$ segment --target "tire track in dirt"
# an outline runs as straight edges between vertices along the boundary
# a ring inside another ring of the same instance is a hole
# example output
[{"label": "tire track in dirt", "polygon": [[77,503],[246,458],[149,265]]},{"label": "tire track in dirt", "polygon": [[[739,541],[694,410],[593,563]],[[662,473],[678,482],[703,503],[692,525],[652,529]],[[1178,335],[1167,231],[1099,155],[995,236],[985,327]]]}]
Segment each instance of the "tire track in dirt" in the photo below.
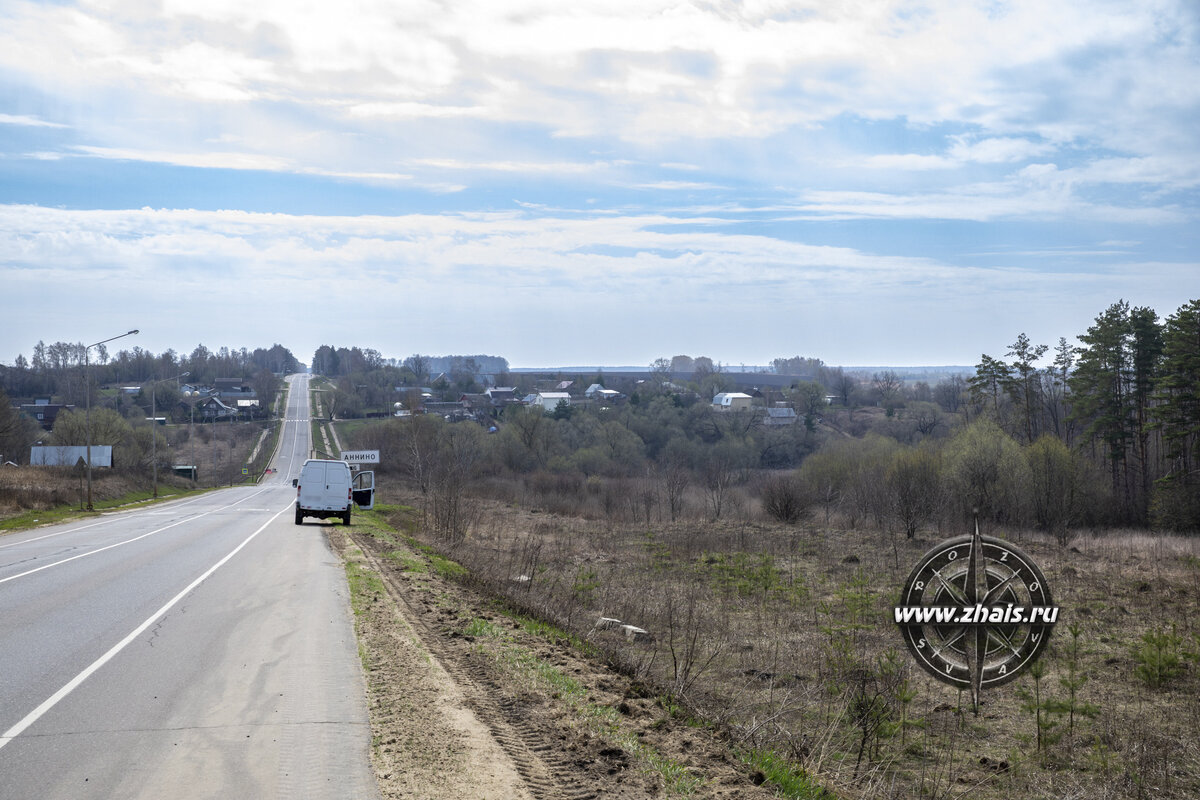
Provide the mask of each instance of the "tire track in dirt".
[{"label": "tire track in dirt", "polygon": [[411,603],[405,586],[399,584],[393,570],[383,563],[373,539],[348,532],[348,537],[359,547],[371,569],[381,576],[387,592],[420,638],[421,643],[464,694],[467,706],[488,730],[497,744],[510,759],[534,800],[592,800],[600,796],[587,775],[572,775],[576,770],[570,758],[556,752],[555,746],[547,742],[543,731],[529,722],[521,703],[504,696],[503,688],[490,678],[481,659],[464,657],[462,646],[455,646],[445,633],[435,628],[428,620],[428,611]]}]

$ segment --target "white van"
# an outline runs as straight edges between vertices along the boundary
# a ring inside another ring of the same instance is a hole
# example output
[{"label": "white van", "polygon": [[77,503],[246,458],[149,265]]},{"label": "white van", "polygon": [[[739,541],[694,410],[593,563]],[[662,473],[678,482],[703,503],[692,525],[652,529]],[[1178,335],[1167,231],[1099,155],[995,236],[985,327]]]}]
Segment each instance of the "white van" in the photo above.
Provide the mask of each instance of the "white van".
[{"label": "white van", "polygon": [[309,459],[304,462],[299,479],[294,479],[293,484],[297,489],[295,524],[299,525],[305,516],[323,519],[333,517],[341,518],[344,525],[349,525],[353,500],[350,465],[346,462],[337,460]]}]

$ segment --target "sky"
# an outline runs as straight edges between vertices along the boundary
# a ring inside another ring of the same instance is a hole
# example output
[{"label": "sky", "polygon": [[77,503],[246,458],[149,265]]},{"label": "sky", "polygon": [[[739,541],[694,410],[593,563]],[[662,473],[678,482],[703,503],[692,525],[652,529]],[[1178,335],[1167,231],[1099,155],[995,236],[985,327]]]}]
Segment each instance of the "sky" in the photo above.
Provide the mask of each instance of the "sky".
[{"label": "sky", "polygon": [[685,353],[736,366],[802,354],[835,365],[972,365],[985,353],[1001,357],[1021,332],[1037,343],[1074,342],[1104,309],[1121,299],[1168,315],[1200,294],[1200,8],[1193,0],[1039,1],[513,0],[254,0],[0,0],[0,363],[31,354],[38,340],[92,343],[136,327],[141,334],[109,345],[153,350],[284,345],[305,362],[319,345],[374,347],[386,357],[480,353],[505,356],[513,367],[645,364]]}]

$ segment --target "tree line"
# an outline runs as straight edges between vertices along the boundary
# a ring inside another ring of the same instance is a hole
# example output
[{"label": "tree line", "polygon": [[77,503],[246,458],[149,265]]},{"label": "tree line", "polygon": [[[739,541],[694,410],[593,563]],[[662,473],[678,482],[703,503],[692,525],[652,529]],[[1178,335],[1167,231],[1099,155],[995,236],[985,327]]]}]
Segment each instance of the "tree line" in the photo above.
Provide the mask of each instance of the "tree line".
[{"label": "tree line", "polygon": [[711,393],[732,388],[729,376],[696,359],[657,359],[643,382],[592,379],[628,394],[625,405],[560,407],[552,413],[514,405],[500,413],[492,436],[477,426],[455,426],[433,417],[393,421],[361,430],[359,446],[383,450],[385,468],[401,469],[431,493],[441,474],[454,474],[454,487],[514,481],[559,495],[606,495],[611,484],[626,514],[655,513],[672,518],[688,511],[719,518],[755,499],[766,512],[791,522],[809,512],[852,525],[874,524],[913,535],[925,526],[957,523],[977,511],[990,523],[1041,528],[1063,538],[1072,527],[1134,525],[1183,530],[1200,529],[1200,484],[1196,450],[1200,427],[1200,301],[1190,301],[1161,323],[1154,312],[1119,301],[1101,314],[1074,347],[1063,338],[1053,352],[1020,333],[1001,358],[983,355],[973,375],[950,375],[935,383],[907,382],[890,369],[864,376],[827,368],[817,359],[796,359],[791,367],[814,371],[811,379],[799,378],[767,400],[784,400],[801,418],[797,425],[771,426],[763,409],[739,413],[714,411]]},{"label": "tree line", "polygon": [[[219,378],[241,378],[256,391],[265,408],[277,391],[280,382],[276,375],[298,371],[301,365],[287,348],[280,345],[252,350],[223,347],[213,352],[200,343],[190,354],[181,355],[171,348],[159,355],[136,346],[111,355],[103,345],[91,350],[85,371],[85,344],[58,342],[48,345],[39,340],[29,359],[19,354],[12,365],[0,364],[0,455],[17,462],[27,461],[30,444],[40,438],[58,445],[82,445],[86,440],[81,413],[61,412],[49,436],[34,421],[22,415],[12,404],[46,396],[56,403],[84,408],[91,392],[93,443],[115,445],[115,464],[120,467],[144,462],[151,433],[140,429],[141,420],[153,410],[160,416],[186,421],[189,415],[179,402],[184,399],[176,381],[165,381],[156,385],[152,399],[147,383],[189,373],[184,382],[208,386]],[[123,384],[142,385],[144,390],[133,396],[104,391],[102,387]]]},{"label": "tree line", "polygon": [[987,416],[1018,442],[1028,446],[1050,436],[1106,474],[1105,504],[1114,523],[1193,528],[1200,523],[1199,478],[1196,447],[1200,429],[1200,300],[1189,301],[1162,322],[1153,308],[1132,306],[1122,299],[1105,309],[1073,346],[1060,337],[1049,366],[1036,366],[1051,350],[1047,344],[1035,344],[1022,332],[1004,354],[1009,360],[983,355],[967,385],[973,416]]},{"label": "tree line", "polygon": [[[214,352],[200,343],[190,354],[181,354],[171,348],[159,354],[136,346],[110,354],[105,345],[93,348],[87,357],[92,385],[139,384],[188,372],[187,382],[209,386],[218,378],[252,379],[261,373],[284,374],[299,371],[300,365],[289,349],[279,344],[255,349],[222,347]],[[34,347],[30,359],[19,353],[11,366],[0,364],[0,386],[12,397],[54,397],[56,402],[81,405],[85,400],[84,385],[85,344],[58,342],[48,345],[40,340]]]}]

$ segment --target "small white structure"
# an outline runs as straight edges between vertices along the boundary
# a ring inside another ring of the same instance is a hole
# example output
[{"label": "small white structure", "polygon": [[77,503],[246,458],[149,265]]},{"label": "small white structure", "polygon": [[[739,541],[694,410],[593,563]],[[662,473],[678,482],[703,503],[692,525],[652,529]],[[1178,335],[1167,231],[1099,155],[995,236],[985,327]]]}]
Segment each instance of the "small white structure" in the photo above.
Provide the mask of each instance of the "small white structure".
[{"label": "small white structure", "polygon": [[724,392],[718,394],[713,398],[712,405],[714,410],[721,411],[728,411],[747,410],[751,408],[753,398],[747,394],[739,392]]},{"label": "small white structure", "polygon": [[585,397],[593,399],[602,402],[610,402],[616,400],[620,395],[619,391],[604,388],[601,384],[591,384],[584,393]]},{"label": "small white structure", "polygon": [[545,412],[550,413],[554,411],[560,401],[565,402],[570,405],[571,400],[570,393],[554,391],[552,392],[539,392],[536,396],[536,402],[543,407]]}]

